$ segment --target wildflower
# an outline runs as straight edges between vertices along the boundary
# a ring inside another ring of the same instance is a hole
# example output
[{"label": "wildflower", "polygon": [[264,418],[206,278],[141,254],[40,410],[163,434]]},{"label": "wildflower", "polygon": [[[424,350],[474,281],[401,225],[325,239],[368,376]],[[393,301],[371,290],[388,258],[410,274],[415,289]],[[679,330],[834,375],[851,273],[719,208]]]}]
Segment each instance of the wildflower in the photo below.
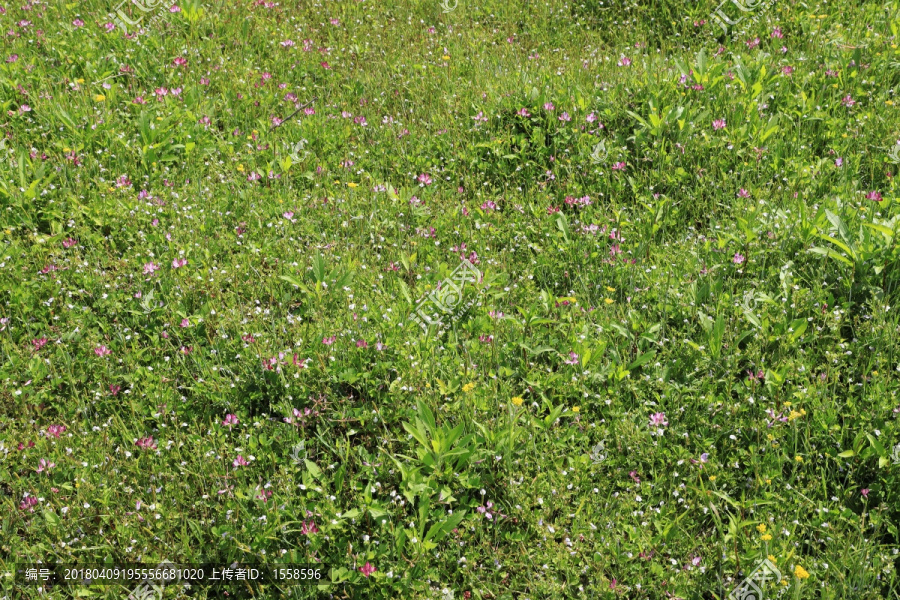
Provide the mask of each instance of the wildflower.
[{"label": "wildflower", "polygon": [[842,99],[842,104],[847,107],[851,107],[855,105],[856,101],[852,99],[851,95],[849,94]]},{"label": "wildflower", "polygon": [[154,450],[157,449],[157,444],[152,436],[149,436],[138,439],[135,443],[136,446],[145,450],[152,449]]},{"label": "wildflower", "polygon": [[761,523],[757,526],[757,530],[761,533],[765,533],[767,529],[767,527],[765,523]]},{"label": "wildflower", "polygon": [[367,561],[364,566],[359,568],[359,571],[367,578],[376,571],[376,568]]},{"label": "wildflower", "polygon": [[621,162],[617,162],[612,166],[612,170],[616,171],[617,170],[623,170],[626,168],[626,164],[627,163],[619,161]]},{"label": "wildflower", "polygon": [[558,120],[565,122],[567,122],[571,121],[571,118],[568,113],[564,111],[558,118]]},{"label": "wildflower", "polygon": [[870,489],[866,488],[862,488],[864,489],[861,489],[861,495],[865,498],[867,498],[870,492]]},{"label": "wildflower", "polygon": [[34,347],[35,351],[37,351],[44,347],[48,342],[48,338],[42,336],[42,338],[31,340]]},{"label": "wildflower", "polygon": [[362,339],[361,339],[356,342],[357,349],[358,348],[364,348],[362,349],[368,348],[368,345],[366,341]]},{"label": "wildflower", "polygon": [[95,348],[94,351],[97,356],[102,358],[111,354],[111,351],[104,345]]},{"label": "wildflower", "polygon": [[668,426],[668,422],[663,412],[658,412],[651,415],[649,425],[652,427],[663,427]]},{"label": "wildflower", "polygon": [[175,258],[172,263],[172,267],[173,269],[177,269],[179,268],[187,265],[187,260],[183,258]]},{"label": "wildflower", "polygon": [[574,365],[578,365],[579,363],[579,355],[574,352],[570,352],[569,355],[569,359],[568,359],[564,361],[565,364]]},{"label": "wildflower", "polygon": [[248,466],[249,464],[245,458],[241,455],[239,454],[233,462],[233,466],[236,468],[242,466]]},{"label": "wildflower", "polygon": [[572,412],[577,413],[581,412],[580,411],[580,407],[578,406],[572,407]]},{"label": "wildflower", "polygon": [[768,541],[772,540],[772,535],[770,534],[763,534],[760,539],[763,541]]},{"label": "wildflower", "polygon": [[866,195],[866,199],[871,200],[877,202],[881,202],[883,198],[882,197],[882,196],[879,192],[875,191],[871,191]]},{"label": "wildflower", "polygon": [[782,31],[780,27],[775,27],[773,31],[770,36],[771,38],[775,38],[782,39],[784,36]]},{"label": "wildflower", "polygon": [[328,337],[323,337],[322,342],[322,343],[326,345],[329,345],[333,344],[336,340],[336,336],[332,335],[334,336]]},{"label": "wildflower", "polygon": [[47,436],[53,435],[55,438],[59,438],[61,433],[63,433],[66,431],[66,427],[63,425],[50,425],[47,429]]},{"label": "wildflower", "polygon": [[39,466],[37,467],[36,472],[39,473],[44,472],[45,470],[49,473],[52,468],[56,466],[55,463],[50,462],[47,460],[42,458],[39,462]]},{"label": "wildflower", "polygon": [[834,162],[835,166],[839,168],[842,167],[843,163],[844,162],[842,157],[838,157]]},{"label": "wildflower", "polygon": [[317,526],[314,521],[310,520],[308,521],[304,520],[301,525],[301,534],[305,535],[309,535],[319,533],[319,530]]},{"label": "wildflower", "polygon": [[724,119],[718,119],[714,120],[712,125],[713,125],[714,130],[718,130],[723,129],[726,127],[726,120]]},{"label": "wildflower", "polygon": [[794,570],[794,574],[797,578],[801,579],[806,579],[810,577],[810,575],[801,565],[797,565]]},{"label": "wildflower", "polygon": [[417,181],[422,185],[431,185],[432,181],[430,175],[426,173],[422,173],[417,177]]},{"label": "wildflower", "polygon": [[72,21],[72,25],[77,28],[83,27],[84,23],[81,19],[76,19]]},{"label": "wildflower", "polygon": [[63,241],[63,244],[64,248],[69,248],[76,245],[78,242],[74,239],[70,237]]},{"label": "wildflower", "polygon": [[462,387],[462,390],[464,393],[468,393],[472,391],[475,387],[475,383],[473,382],[469,382]]},{"label": "wildflower", "polygon": [[556,108],[555,107],[552,102],[548,102],[543,105],[544,109],[548,111],[552,111]]},{"label": "wildflower", "polygon": [[511,399],[512,404],[517,407],[522,405],[524,401],[525,400],[521,397],[517,396]]},{"label": "wildflower", "polygon": [[186,58],[182,57],[176,57],[173,61],[173,66],[179,67],[181,66],[185,66],[188,62]]},{"label": "wildflower", "polygon": [[520,116],[526,118],[531,116],[527,109],[523,107],[516,113]]},{"label": "wildflower", "polygon": [[223,425],[230,427],[237,425],[239,423],[239,419],[233,414],[227,414],[225,418],[222,422]]},{"label": "wildflower", "polygon": [[622,55],[618,63],[618,66],[622,67],[626,67],[631,65],[632,63],[631,59],[626,56]]},{"label": "wildflower", "polygon": [[143,275],[149,275],[161,268],[158,265],[152,262],[147,262],[143,267]]}]

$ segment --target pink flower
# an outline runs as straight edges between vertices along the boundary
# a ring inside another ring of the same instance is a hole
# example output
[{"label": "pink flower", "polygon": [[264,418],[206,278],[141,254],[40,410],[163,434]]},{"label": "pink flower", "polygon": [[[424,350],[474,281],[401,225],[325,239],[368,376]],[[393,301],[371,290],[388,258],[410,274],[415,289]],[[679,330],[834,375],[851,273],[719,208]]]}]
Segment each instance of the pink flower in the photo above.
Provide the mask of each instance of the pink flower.
[{"label": "pink flower", "polygon": [[250,463],[246,461],[242,455],[238,455],[234,461],[233,462],[233,466],[236,468],[242,466],[248,466],[249,464]]},{"label": "pink flower", "polygon": [[40,459],[38,468],[36,470],[37,474],[47,470],[49,475],[49,470],[56,466],[55,463],[50,462],[45,459]]},{"label": "pink flower", "polygon": [[66,431],[66,427],[63,425],[50,425],[47,429],[47,435],[49,436],[51,435],[56,438],[59,438],[61,433],[63,433]]},{"label": "pink flower", "polygon": [[632,63],[631,59],[626,56],[623,55],[620,59],[618,63],[618,66],[622,67],[626,67],[631,65]]},{"label": "pink flower", "polygon": [[430,185],[432,182],[430,175],[426,173],[421,173],[417,178],[417,180],[420,184],[425,185]]},{"label": "pink flower", "polygon": [[877,202],[881,202],[883,199],[882,195],[879,192],[875,191],[871,191],[866,195],[866,199],[871,200]]},{"label": "pink flower", "polygon": [[69,248],[76,245],[78,243],[75,239],[70,237],[63,241],[63,244],[64,248]]},{"label": "pink flower", "polygon": [[80,19],[76,19],[72,21],[72,25],[77,28],[84,26],[84,22]]},{"label": "pink flower", "polygon": [[359,571],[367,578],[376,571],[376,568],[367,561],[364,566],[359,568]]},{"label": "pink flower", "polygon": [[558,120],[565,122],[567,122],[571,121],[571,118],[568,113],[564,111],[558,118]]},{"label": "pink flower", "polygon": [[726,123],[725,119],[717,119],[713,121],[713,126],[714,130],[724,129],[726,127]]},{"label": "pink flower", "polygon": [[152,262],[147,262],[143,267],[143,275],[149,275],[161,268],[158,265]]},{"label": "pink flower", "polygon": [[543,108],[548,111],[553,111],[555,108],[552,102],[548,102],[543,105]]},{"label": "pink flower", "polygon": [[110,355],[111,351],[104,345],[95,348],[94,351],[96,355],[100,357],[104,357]]},{"label": "pink flower", "polygon": [[835,161],[835,166],[839,168],[842,167],[843,163],[843,159],[842,157],[838,157]]},{"label": "pink flower", "polygon": [[48,342],[48,338],[42,336],[42,338],[31,340],[34,347],[35,351],[37,351],[44,347]]},{"label": "pink flower", "polygon": [[733,263],[739,265],[744,263],[745,262],[745,258],[742,254],[738,253],[736,253],[733,258]]},{"label": "pink flower", "polygon": [[356,342],[356,346],[359,348],[368,348],[368,345],[366,341],[362,339],[361,339]]},{"label": "pink flower", "polygon": [[176,4],[177,5],[172,5],[169,10],[170,13],[177,13],[181,12],[181,11],[180,7]]},{"label": "pink flower", "polygon": [[780,27],[775,27],[770,37],[772,38],[776,38],[780,39],[784,37],[783,33]]},{"label": "pink flower", "polygon": [[308,521],[304,520],[301,525],[301,534],[305,535],[309,535],[319,533],[319,530],[314,521],[310,520]]},{"label": "pink flower", "polygon": [[516,113],[520,116],[526,118],[531,116],[527,109],[523,107]]},{"label": "pink flower", "polygon": [[737,195],[737,196],[741,198],[746,198],[750,197],[750,193],[745,189],[741,187]]},{"label": "pink flower", "polygon": [[330,345],[334,343],[336,339],[336,336],[326,337],[328,336],[324,337],[323,336],[322,343],[326,345]]},{"label": "pink flower", "polygon": [[187,265],[187,260],[183,258],[175,258],[172,263],[172,267],[173,269],[177,269],[183,267]]},{"label": "pink flower", "polygon": [[287,48],[289,48],[295,46],[295,44],[292,40],[288,39],[282,42],[281,41],[281,46]]},{"label": "pink flower", "polygon": [[863,497],[867,498],[870,492],[871,491],[867,488],[863,488],[860,493]]},{"label": "pink flower", "polygon": [[227,414],[225,418],[222,423],[225,426],[231,427],[236,425],[239,423],[239,419],[233,414]]},{"label": "pink flower", "polygon": [[564,361],[565,364],[574,365],[578,365],[579,363],[579,355],[574,352],[570,352],[569,355],[569,359],[568,359]]},{"label": "pink flower", "polygon": [[104,26],[106,33],[110,33],[115,30],[115,26],[113,23],[109,22],[104,25]]},{"label": "pink flower", "polygon": [[626,168],[626,164],[627,163],[619,161],[621,162],[617,162],[612,166],[612,170],[616,171],[619,170],[623,170]]},{"label": "pink flower", "polygon": [[152,436],[149,436],[138,439],[135,443],[136,446],[145,450],[152,449],[154,450],[157,449],[157,445],[155,441]]},{"label": "pink flower", "polygon": [[848,95],[843,98],[842,102],[845,106],[850,107],[854,106],[856,103],[856,101],[852,99],[851,95],[848,94]]},{"label": "pink flower", "polygon": [[784,66],[782,69],[782,73],[787,76],[789,76],[793,73],[794,69],[792,66]]},{"label": "pink flower", "polygon": [[109,385],[110,392],[112,396],[117,396],[117,395],[121,389],[121,386],[117,385]]},{"label": "pink flower", "polygon": [[176,57],[173,62],[173,65],[177,67],[187,65],[187,59],[183,57]]},{"label": "pink flower", "polygon": [[659,412],[651,415],[649,423],[650,427],[663,427],[668,426],[668,422],[663,412]]}]

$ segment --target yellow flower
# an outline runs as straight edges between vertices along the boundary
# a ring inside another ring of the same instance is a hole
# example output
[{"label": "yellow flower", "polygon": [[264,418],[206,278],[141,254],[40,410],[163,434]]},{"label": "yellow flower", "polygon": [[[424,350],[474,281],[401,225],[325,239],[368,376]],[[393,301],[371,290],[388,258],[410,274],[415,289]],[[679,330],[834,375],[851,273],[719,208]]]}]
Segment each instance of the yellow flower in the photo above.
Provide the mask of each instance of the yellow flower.
[{"label": "yellow flower", "polygon": [[468,393],[472,391],[475,387],[475,383],[470,382],[470,383],[465,384],[462,388],[463,393]]},{"label": "yellow flower", "polygon": [[788,417],[788,421],[793,421],[793,420],[802,416],[803,415],[799,412],[792,410],[789,415]]},{"label": "yellow flower", "polygon": [[612,293],[616,291],[616,289],[612,287],[608,286],[607,285],[606,290],[611,293]]},{"label": "yellow flower", "polygon": [[571,411],[576,413],[580,412],[580,407],[576,406],[571,409]]},{"label": "yellow flower", "polygon": [[810,575],[801,565],[797,565],[794,570],[794,575],[800,579],[805,579],[810,577]]},{"label": "yellow flower", "polygon": [[101,102],[105,101],[105,95],[101,94],[98,94],[94,96],[94,100],[97,102]]},{"label": "yellow flower", "polygon": [[449,55],[445,55],[441,58],[446,61],[450,60],[450,56]]},{"label": "yellow flower", "polygon": [[609,298],[607,298],[603,301],[607,304],[611,304],[614,303],[614,300]]},{"label": "yellow flower", "polygon": [[769,534],[765,534],[761,536],[761,540],[766,541],[770,541],[772,538],[773,537]]},{"label": "yellow flower", "polygon": [[802,463],[803,461],[803,457],[799,455],[797,455],[796,457],[795,455],[795,459],[798,463]]},{"label": "yellow flower", "polygon": [[761,523],[757,526],[757,530],[761,533],[765,533],[767,529],[767,527],[765,523]]},{"label": "yellow flower", "polygon": [[82,78],[79,78],[74,81],[78,84],[82,84],[86,81]]},{"label": "yellow flower", "polygon": [[242,164],[238,164],[237,169],[239,172],[243,173],[244,171],[244,167]]},{"label": "yellow flower", "polygon": [[516,396],[511,399],[512,404],[516,406],[520,406],[523,404],[524,400],[522,397]]},{"label": "yellow flower", "polygon": [[777,562],[777,560],[775,556],[770,554],[767,557],[770,562],[775,563]]},{"label": "yellow flower", "polygon": [[358,184],[353,182],[348,182],[346,185],[351,188],[355,188],[358,187]]},{"label": "yellow flower", "polygon": [[714,482],[716,480],[716,476],[715,475],[711,475],[710,477],[709,475],[709,481]]},{"label": "yellow flower", "polygon": [[766,479],[766,484],[771,484],[771,479]]}]

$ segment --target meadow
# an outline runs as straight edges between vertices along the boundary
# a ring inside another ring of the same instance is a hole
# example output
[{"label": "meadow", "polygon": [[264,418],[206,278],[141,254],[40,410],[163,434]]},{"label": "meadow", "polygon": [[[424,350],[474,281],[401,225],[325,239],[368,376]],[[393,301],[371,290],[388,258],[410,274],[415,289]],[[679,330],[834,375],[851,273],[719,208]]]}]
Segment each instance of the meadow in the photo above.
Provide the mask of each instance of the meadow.
[{"label": "meadow", "polygon": [[900,599],[900,250],[897,245],[900,155],[900,2],[843,0],[719,5],[678,0],[343,1],[0,1],[0,598],[126,598],[132,586],[28,586],[12,575],[22,564],[292,563],[322,567],[318,585],[166,586],[159,598],[548,599]]}]

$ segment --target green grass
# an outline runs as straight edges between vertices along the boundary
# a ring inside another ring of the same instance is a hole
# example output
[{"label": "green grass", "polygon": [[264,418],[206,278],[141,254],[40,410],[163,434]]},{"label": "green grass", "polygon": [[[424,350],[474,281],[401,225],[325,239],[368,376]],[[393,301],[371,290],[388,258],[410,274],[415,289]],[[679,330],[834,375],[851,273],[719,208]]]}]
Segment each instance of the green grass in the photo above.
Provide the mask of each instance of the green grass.
[{"label": "green grass", "polygon": [[[765,598],[898,598],[900,495],[900,265],[897,173],[900,168],[900,2],[779,3],[756,11],[725,36],[710,19],[715,3],[465,2],[444,13],[440,2],[196,3],[151,8],[140,32],[104,29],[114,5],[89,2],[3,5],[0,74],[0,380],[0,573],[22,563],[294,562],[324,564],[329,583],[316,588],[230,587],[228,597],[545,599],[550,598],[725,598],[767,556],[783,576],[764,585]],[[39,592],[6,579],[0,598],[123,598],[130,588],[92,586]],[[428,293],[466,309],[425,330],[409,317]],[[480,273],[457,298],[447,297],[448,279],[466,257]],[[168,586],[164,597],[224,598],[225,588]]]}]

